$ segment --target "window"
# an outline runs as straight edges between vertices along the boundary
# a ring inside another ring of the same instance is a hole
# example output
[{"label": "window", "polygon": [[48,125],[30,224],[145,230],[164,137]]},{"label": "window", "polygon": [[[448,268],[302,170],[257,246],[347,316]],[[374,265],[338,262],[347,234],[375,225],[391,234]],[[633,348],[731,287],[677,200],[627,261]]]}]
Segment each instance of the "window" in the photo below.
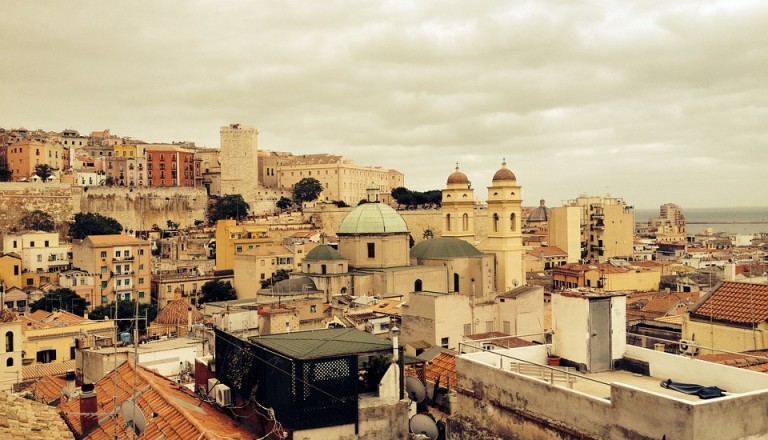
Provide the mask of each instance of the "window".
[{"label": "window", "polygon": [[107,274],[107,266],[101,266],[101,273],[105,274],[106,272]]},{"label": "window", "polygon": [[458,273],[454,273],[453,278],[454,288],[454,292],[458,292],[459,291],[460,281],[460,277]]},{"label": "window", "polygon": [[451,231],[451,216],[450,214],[446,214],[446,226],[445,224],[446,231]]},{"label": "window", "polygon": [[107,255],[107,252],[102,250],[100,255],[102,259],[105,259]]},{"label": "window", "polygon": [[143,277],[139,277],[138,280],[138,284],[140,285],[144,284],[144,279]]},{"label": "window", "polygon": [[493,226],[493,232],[498,232],[499,230],[499,215],[496,213],[494,213],[493,218],[493,223],[492,228]]},{"label": "window", "polygon": [[107,286],[107,281],[105,280],[106,281],[101,281],[101,288],[106,288]]},{"label": "window", "polygon": [[30,241],[30,247],[35,247],[35,243],[34,241]]},{"label": "window", "polygon": [[10,353],[14,351],[14,336],[12,331],[8,331],[5,336],[6,342],[5,340],[6,353]]},{"label": "window", "polygon": [[37,255],[37,262],[42,262],[42,255]]},{"label": "window", "polygon": [[243,250],[242,246],[238,245],[236,248],[236,252],[239,253],[241,253]]},{"label": "window", "polygon": [[13,358],[8,358],[6,363],[7,367],[12,367],[14,365],[14,361]]},{"label": "window", "polygon": [[367,243],[367,248],[368,258],[375,258],[375,243]]},{"label": "window", "polygon": [[441,347],[446,348],[448,348],[449,344],[449,339],[448,337],[445,337],[441,338]]},{"label": "window", "polygon": [[310,313],[316,313],[316,305],[311,305],[310,308]]},{"label": "window", "polygon": [[143,299],[145,297],[145,293],[142,291],[140,291],[138,295],[140,299]]},{"label": "window", "polygon": [[18,265],[14,265],[14,275],[19,275],[19,267]]},{"label": "window", "polygon": [[107,303],[108,301],[107,297],[106,295],[102,295],[101,300],[102,303]]},{"label": "window", "polygon": [[38,351],[36,356],[37,362],[42,363],[48,363],[52,362],[56,360],[56,350],[50,349],[46,350]]},{"label": "window", "polygon": [[467,231],[469,228],[469,218],[467,213],[463,214],[462,225],[463,227],[463,231]]},{"label": "window", "polygon": [[321,274],[326,274],[327,272],[327,266],[324,264],[322,264],[321,267]]},{"label": "window", "polygon": [[50,241],[46,240],[44,242],[44,247],[49,247],[49,242]]},{"label": "window", "polygon": [[139,249],[139,256],[143,256],[144,254],[144,249]]},{"label": "window", "polygon": [[466,337],[466,335],[471,335],[471,324],[464,324],[463,329],[463,333]]},{"label": "window", "polygon": [[120,258],[121,256],[121,252],[122,251],[119,250],[115,251],[115,256],[116,258]]},{"label": "window", "polygon": [[417,279],[414,283],[414,292],[418,292],[422,291],[423,285],[422,286],[422,281],[421,279]]},{"label": "window", "polygon": [[516,229],[516,217],[515,213],[512,213],[510,216],[510,221],[511,223],[510,227],[511,231],[515,231]]}]

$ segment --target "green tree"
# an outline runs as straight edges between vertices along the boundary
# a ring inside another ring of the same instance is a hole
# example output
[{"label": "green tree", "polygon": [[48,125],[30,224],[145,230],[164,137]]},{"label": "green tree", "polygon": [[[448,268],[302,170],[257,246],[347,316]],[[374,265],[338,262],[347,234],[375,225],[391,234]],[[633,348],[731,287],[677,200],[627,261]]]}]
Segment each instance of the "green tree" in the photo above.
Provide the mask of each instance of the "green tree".
[{"label": "green tree", "polygon": [[281,210],[285,210],[287,209],[293,204],[291,200],[283,196],[281,196],[281,197],[276,203],[276,207]]},{"label": "green tree", "polygon": [[316,201],[323,189],[322,184],[316,179],[312,177],[308,177],[302,179],[294,185],[292,193],[294,201],[299,204],[306,202]]},{"label": "green tree", "polygon": [[102,181],[102,185],[107,186],[113,186],[117,184],[116,179],[112,176],[108,176],[107,178]]},{"label": "green tree", "polygon": [[[134,318],[136,304],[133,300],[123,300],[117,302],[117,315],[115,313],[115,302],[95,307],[89,314],[89,319],[95,320],[112,319],[116,316],[119,319]],[[147,321],[151,323],[156,319],[158,311],[156,304],[140,304],[138,312],[140,332],[144,332],[146,328],[146,323],[143,318],[147,317]],[[120,332],[128,331],[133,328],[133,321],[129,320],[117,320],[117,327]]]},{"label": "green tree", "polygon": [[211,224],[215,224],[216,221],[226,219],[233,219],[240,220],[247,217],[250,207],[240,194],[231,194],[221,197],[215,198],[209,203],[207,215],[208,220]]},{"label": "green tree", "polygon": [[53,173],[58,169],[52,167],[47,164],[44,163],[35,165],[35,174],[44,182],[48,181],[48,179],[52,177]]},{"label": "green tree", "polygon": [[339,201],[334,201],[333,204],[334,204],[339,208],[344,208],[349,206],[347,203],[342,200],[337,200]]},{"label": "green tree", "polygon": [[171,220],[167,220],[167,225],[168,229],[178,229],[180,225],[178,222],[175,222]]},{"label": "green tree", "polygon": [[11,180],[12,178],[12,172],[5,161],[0,161],[0,182],[7,182]]},{"label": "green tree", "polygon": [[123,229],[122,225],[114,218],[103,216],[97,213],[77,213],[74,217],[74,222],[70,225],[69,232],[70,236],[74,239],[82,239],[90,235],[106,235],[119,234]]},{"label": "green tree", "polygon": [[44,310],[50,312],[55,309],[64,310],[82,317],[86,310],[86,300],[69,288],[59,288],[49,292],[42,298],[30,304],[31,311]]},{"label": "green tree", "polygon": [[20,226],[24,229],[29,230],[52,232],[55,230],[55,223],[51,215],[41,210],[35,210],[24,213],[19,221]]},{"label": "green tree", "polygon": [[201,288],[201,296],[198,302],[200,304],[211,302],[226,301],[237,299],[235,291],[229,281],[225,282],[218,280],[213,280],[204,284]]}]

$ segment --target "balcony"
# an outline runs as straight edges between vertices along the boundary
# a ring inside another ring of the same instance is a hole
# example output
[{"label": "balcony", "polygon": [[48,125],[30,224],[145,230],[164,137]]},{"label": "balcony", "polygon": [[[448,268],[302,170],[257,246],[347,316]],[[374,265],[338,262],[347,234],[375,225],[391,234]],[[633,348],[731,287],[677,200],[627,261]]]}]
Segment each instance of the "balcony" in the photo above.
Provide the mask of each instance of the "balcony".
[{"label": "balcony", "polygon": [[601,252],[605,250],[605,248],[606,247],[602,246],[593,245],[590,247],[591,251],[601,251]]},{"label": "balcony", "polygon": [[605,215],[601,213],[596,213],[591,215],[591,219],[594,220],[603,220],[605,219]]},{"label": "balcony", "polygon": [[130,256],[122,256],[118,257],[118,256],[113,257],[112,261],[115,262],[132,261],[134,260],[134,256],[132,255],[128,255]]},{"label": "balcony", "polygon": [[592,225],[592,229],[595,230],[603,230],[605,229],[605,225],[601,223],[596,224]]}]

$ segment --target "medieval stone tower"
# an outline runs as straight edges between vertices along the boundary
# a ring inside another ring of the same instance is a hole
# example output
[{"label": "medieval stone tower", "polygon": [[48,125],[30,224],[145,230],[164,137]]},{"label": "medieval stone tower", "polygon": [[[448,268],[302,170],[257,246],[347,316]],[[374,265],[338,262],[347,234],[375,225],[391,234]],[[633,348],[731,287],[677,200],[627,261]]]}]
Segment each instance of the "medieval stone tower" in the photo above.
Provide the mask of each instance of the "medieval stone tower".
[{"label": "medieval stone tower", "polygon": [[481,243],[479,247],[482,251],[496,255],[497,292],[506,292],[518,286],[525,284],[524,267],[524,250],[522,244],[521,217],[521,208],[522,200],[520,187],[513,172],[507,168],[506,162],[502,162],[502,167],[494,174],[491,185],[488,189],[488,238]]},{"label": "medieval stone tower", "polygon": [[441,209],[442,217],[442,228],[441,236],[461,239],[473,244],[475,239],[474,226],[474,199],[473,190],[467,176],[459,170],[458,163],[455,171],[447,178],[447,187],[442,190],[442,205]]},{"label": "medieval stone tower", "polygon": [[254,127],[237,124],[221,127],[220,131],[221,195],[234,194],[241,194],[247,203],[254,207],[258,185],[258,130]]}]

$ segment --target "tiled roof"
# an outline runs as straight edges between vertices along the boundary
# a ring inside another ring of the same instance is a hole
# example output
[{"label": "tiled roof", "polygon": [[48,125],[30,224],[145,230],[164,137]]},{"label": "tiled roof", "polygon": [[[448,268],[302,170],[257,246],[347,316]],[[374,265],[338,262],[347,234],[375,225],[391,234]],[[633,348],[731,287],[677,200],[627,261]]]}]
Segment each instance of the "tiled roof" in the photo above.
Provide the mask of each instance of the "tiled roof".
[{"label": "tiled roof", "polygon": [[47,376],[57,376],[65,374],[67,371],[76,369],[76,360],[66,360],[68,361],[48,363],[47,364],[39,363],[32,365],[22,367],[22,376],[23,380],[35,379]]},{"label": "tiled roof", "polygon": [[705,297],[691,310],[691,314],[715,319],[740,323],[760,323],[768,320],[768,285],[737,282],[723,282],[717,289]]},{"label": "tiled roof", "polygon": [[25,387],[21,390],[24,391],[31,392],[37,401],[47,404],[50,404],[63,396],[62,389],[66,384],[65,379],[61,376],[44,376]]},{"label": "tiled roof", "polygon": [[21,397],[15,397],[4,392],[0,391],[0,439],[48,440],[69,439],[75,438],[56,410],[44,404]]},{"label": "tiled roof", "polygon": [[527,251],[528,254],[533,255],[540,258],[542,257],[563,256],[567,257],[567,253],[558,247],[554,246],[543,246]]},{"label": "tiled roof", "polygon": [[453,353],[445,352],[441,352],[425,365],[425,372],[426,380],[432,383],[436,383],[438,374],[440,377],[439,386],[447,386],[455,390],[457,377],[455,356]]},{"label": "tiled roof", "polygon": [[203,315],[194,307],[181,298],[170,302],[159,312],[154,322],[158,324],[171,325],[188,325],[188,310],[191,309],[192,313],[192,323],[195,324],[203,322]]},{"label": "tiled roof", "polygon": [[768,351],[764,350],[756,350],[742,353],[722,353],[702,355],[697,357],[697,359],[703,360],[725,365],[761,372],[768,373]]},{"label": "tiled roof", "polygon": [[108,235],[91,235],[85,238],[84,241],[90,241],[91,245],[98,246],[133,245],[150,244],[146,241],[138,238],[123,234],[112,234]]},{"label": "tiled roof", "polygon": [[[140,366],[134,373],[133,364],[126,362],[117,368],[117,373],[113,372],[107,375],[95,385],[100,424],[83,438],[90,439],[113,439],[116,426],[119,436],[123,439],[127,429],[126,423],[118,411],[116,419],[112,415],[114,409],[113,398],[115,395],[118,408],[126,400],[133,399],[134,379],[138,406],[147,419],[147,428],[139,438],[152,439],[236,438],[253,439],[255,435],[208,403],[203,401],[187,389]],[[80,397],[67,402],[61,409],[75,433],[81,434],[80,412]]]}]

